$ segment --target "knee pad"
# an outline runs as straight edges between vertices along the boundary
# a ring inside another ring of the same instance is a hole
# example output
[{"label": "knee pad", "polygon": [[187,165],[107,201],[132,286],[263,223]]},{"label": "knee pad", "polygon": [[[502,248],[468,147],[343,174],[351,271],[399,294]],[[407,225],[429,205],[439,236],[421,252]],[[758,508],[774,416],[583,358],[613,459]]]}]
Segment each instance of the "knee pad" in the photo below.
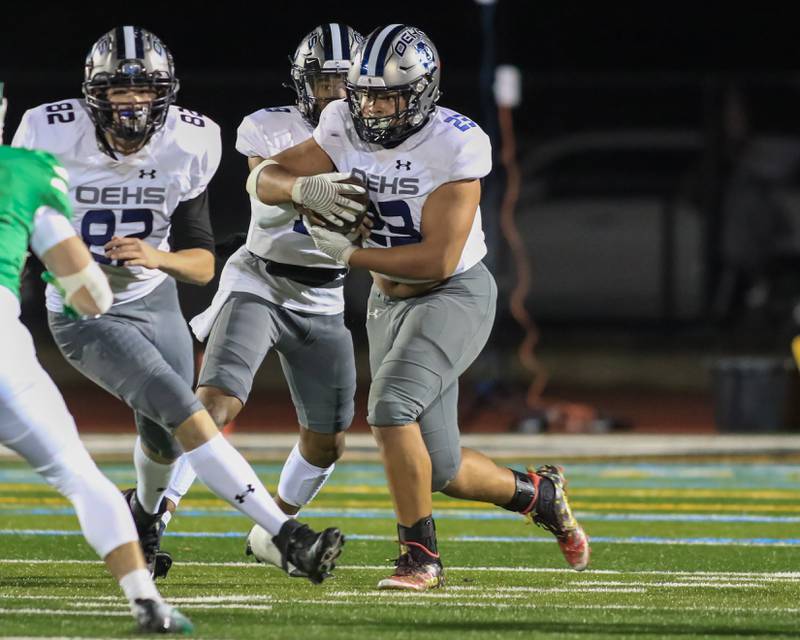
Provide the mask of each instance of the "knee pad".
[{"label": "knee pad", "polygon": [[167,460],[174,460],[180,457],[183,452],[171,430],[137,412],[135,415],[135,419],[137,430],[142,441],[150,451]]},{"label": "knee pad", "polygon": [[452,450],[446,450],[440,451],[430,454],[432,467],[432,477],[431,488],[432,492],[442,491],[456,476],[460,467],[461,459],[460,446]]}]

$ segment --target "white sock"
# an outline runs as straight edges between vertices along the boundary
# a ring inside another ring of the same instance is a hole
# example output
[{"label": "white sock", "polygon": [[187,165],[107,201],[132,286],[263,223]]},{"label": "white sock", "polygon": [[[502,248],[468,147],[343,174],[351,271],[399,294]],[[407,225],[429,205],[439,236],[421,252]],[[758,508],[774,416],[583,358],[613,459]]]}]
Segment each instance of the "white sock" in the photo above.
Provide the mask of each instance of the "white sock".
[{"label": "white sock", "polygon": [[182,455],[175,464],[169,484],[163,496],[172,502],[177,506],[189,490],[192,484],[197,476],[185,455]]},{"label": "white sock", "polygon": [[162,598],[157,589],[149,573],[146,569],[142,568],[131,572],[125,575],[119,582],[120,585],[125,595],[132,605],[136,599],[151,599],[162,602]]},{"label": "white sock", "polygon": [[299,444],[296,444],[288,456],[281,473],[278,488],[278,494],[283,501],[296,507],[302,508],[310,502],[324,485],[335,468],[335,463],[326,468],[317,467],[305,460],[299,450]]},{"label": "white sock", "polygon": [[168,487],[175,463],[164,464],[154,461],[147,456],[142,447],[141,439],[137,438],[134,450],[134,462],[137,478],[136,494],[139,502],[145,511],[152,514],[157,512],[164,493]]},{"label": "white sock", "polygon": [[248,516],[272,535],[276,535],[288,518],[279,508],[244,457],[220,434],[202,445],[184,454],[201,480],[217,495]]}]

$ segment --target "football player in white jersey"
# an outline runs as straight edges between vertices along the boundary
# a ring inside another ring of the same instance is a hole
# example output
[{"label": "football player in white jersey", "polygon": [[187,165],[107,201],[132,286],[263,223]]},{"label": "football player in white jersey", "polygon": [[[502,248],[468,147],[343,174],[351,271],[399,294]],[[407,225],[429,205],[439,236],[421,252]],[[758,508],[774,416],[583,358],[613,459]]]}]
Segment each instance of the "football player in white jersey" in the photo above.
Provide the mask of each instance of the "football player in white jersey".
[{"label": "football player in white jersey", "polygon": [[[68,199],[67,173],[54,157],[46,152],[0,146],[0,265],[0,402],[0,442],[18,453],[52,486],[72,502],[87,542],[102,559],[125,593],[141,632],[178,633],[190,632],[193,626],[184,616],[163,601],[147,570],[135,527],[125,501],[114,485],[101,473],[81,443],[74,422],[58,390],[37,360],[32,337],[19,319],[20,280],[29,248],[43,261],[53,282],[63,290],[73,314],[102,314],[110,308],[113,296],[106,277],[93,260],[71,225],[72,208]],[[6,101],[0,81],[0,145]]]},{"label": "football player in white jersey", "polygon": [[323,113],[312,139],[280,153],[257,166],[248,177],[248,191],[266,204],[297,202],[322,216],[337,215],[343,196],[340,185],[326,174],[334,169],[358,173],[368,185],[374,222],[373,232],[362,249],[341,234],[312,224],[308,228],[319,249],[344,265],[371,270],[374,282],[368,305],[367,322],[372,377],[368,419],[380,448],[396,512],[401,552],[394,574],[378,583],[379,588],[424,591],[444,583],[432,512],[431,490],[454,497],[488,502],[529,516],[533,521],[554,533],[568,564],[580,571],[589,561],[588,539],[568,508],[562,471],[550,465],[523,472],[499,466],[479,452],[460,447],[457,417],[458,378],[486,344],[494,319],[497,292],[494,280],[481,261],[486,252],[480,214],[481,179],[491,170],[491,152],[488,138],[472,119],[437,105],[442,64],[434,44],[420,29],[396,23],[373,31],[357,49],[348,77],[346,100],[332,103]]},{"label": "football player in white jersey", "polygon": [[319,534],[286,518],[244,458],[222,437],[193,391],[193,362],[191,338],[178,304],[175,279],[203,285],[213,277],[213,245],[206,190],[220,160],[220,129],[208,117],[173,105],[179,85],[170,52],[154,33],[127,25],[107,32],[94,44],[85,62],[84,100],[64,100],[27,111],[13,142],[17,146],[45,148],[58,156],[73,177],[70,194],[75,213],[73,224],[109,279],[115,297],[110,311],[98,319],[73,319],[64,314],[61,294],[52,286],[46,293],[51,334],[68,361],[86,376],[128,404],[135,412],[139,437],[134,454],[138,487],[126,493],[151,571],[159,548],[164,494],[177,458],[183,453],[202,481],[215,493],[238,508],[275,536],[285,570],[288,562],[305,565],[309,579],[318,582],[330,571],[343,543],[340,531],[332,528]]},{"label": "football player in white jersey", "polygon": [[[300,436],[281,473],[276,501],[285,513],[295,515],[323,487],[344,447],[344,433],[353,418],[356,375],[351,335],[344,323],[343,281],[346,270],[317,249],[292,205],[269,206],[251,198],[252,216],[246,243],[228,259],[221,276],[219,289],[210,307],[190,322],[197,338],[207,342],[196,394],[220,428],[233,420],[242,409],[251,390],[254,376],[270,348],[278,352],[297,412]],[[265,108],[245,116],[238,130],[236,149],[246,157],[251,168],[270,156],[310,138],[324,107],[333,100],[343,98],[351,57],[362,36],[347,25],[326,22],[303,36],[292,58],[291,79],[297,96],[296,105]],[[190,466],[181,460],[166,493],[168,509],[172,512],[195,478]],[[274,561],[276,553],[270,537],[256,524],[248,539],[248,549],[259,561]],[[331,374],[322,378],[315,373],[326,368]],[[302,574],[294,568],[291,575]]]}]

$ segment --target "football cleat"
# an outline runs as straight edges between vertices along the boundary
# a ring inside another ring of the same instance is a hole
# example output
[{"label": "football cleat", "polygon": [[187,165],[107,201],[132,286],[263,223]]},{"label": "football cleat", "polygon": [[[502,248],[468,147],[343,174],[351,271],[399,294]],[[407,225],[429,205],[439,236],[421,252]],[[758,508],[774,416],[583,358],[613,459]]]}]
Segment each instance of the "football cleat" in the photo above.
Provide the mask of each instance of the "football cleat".
[{"label": "football cleat", "polygon": [[[273,541],[273,537],[264,529],[259,525],[254,525],[248,535],[245,552],[249,556],[253,556],[257,562],[272,565],[282,569],[282,560],[281,553]],[[309,577],[306,573],[294,566],[291,562],[287,562],[287,574],[291,577]]]},{"label": "football cleat", "polygon": [[183,634],[191,634],[194,630],[192,622],[175,608],[162,601],[161,602],[151,599],[136,599],[131,607],[140,632],[146,633]]},{"label": "football cleat", "polygon": [[271,539],[280,554],[280,567],[289,574],[290,566],[302,572],[313,584],[319,584],[330,575],[335,566],[335,561],[339,556],[345,541],[344,537],[338,528],[328,528],[320,533],[315,532],[306,525],[300,523],[293,519],[289,519],[285,522],[277,535]]},{"label": "football cleat", "polygon": [[577,571],[582,571],[588,566],[591,552],[588,537],[573,515],[566,496],[566,481],[561,467],[550,465],[544,465],[535,470],[528,468],[528,474],[536,488],[536,497],[531,509],[525,516],[533,523],[553,533],[565,558],[570,566]]},{"label": "football cleat", "polygon": [[166,526],[162,519],[163,514],[166,509],[166,503],[163,499],[157,514],[150,514],[145,511],[137,499],[135,487],[122,492],[131,511],[147,566],[149,572],[154,579],[166,576],[172,564],[172,559],[169,553],[160,551],[160,541]]},{"label": "football cleat", "polygon": [[444,585],[444,570],[439,558],[420,553],[416,557],[409,552],[406,547],[401,546],[401,554],[396,560],[396,567],[393,575],[378,582],[377,589],[382,590],[405,590],[421,592],[440,587]]},{"label": "football cleat", "polygon": [[162,578],[166,578],[169,571],[173,563],[172,555],[168,551],[159,550],[156,554],[154,564],[152,577],[155,580]]}]

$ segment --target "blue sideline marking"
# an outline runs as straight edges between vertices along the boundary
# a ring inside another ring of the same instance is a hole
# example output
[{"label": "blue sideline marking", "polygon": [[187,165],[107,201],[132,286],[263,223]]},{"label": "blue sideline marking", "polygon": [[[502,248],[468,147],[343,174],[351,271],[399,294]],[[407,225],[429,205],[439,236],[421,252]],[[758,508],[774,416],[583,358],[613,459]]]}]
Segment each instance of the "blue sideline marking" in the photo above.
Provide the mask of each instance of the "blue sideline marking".
[{"label": "blue sideline marking", "polygon": [[[593,543],[626,544],[678,545],[762,546],[800,546],[800,538],[715,538],[711,537],[691,538],[670,538],[645,536],[627,537],[614,537],[601,536],[592,538]],[[531,543],[553,543],[553,537],[481,536],[456,536],[442,539],[451,542],[466,542]],[[78,536],[83,534],[79,530],[27,529],[0,529],[0,535],[37,536]],[[242,532],[168,532],[164,535],[177,538],[244,538],[246,534]],[[351,540],[382,541],[395,541],[397,537],[391,536],[350,534],[346,537]]]}]

